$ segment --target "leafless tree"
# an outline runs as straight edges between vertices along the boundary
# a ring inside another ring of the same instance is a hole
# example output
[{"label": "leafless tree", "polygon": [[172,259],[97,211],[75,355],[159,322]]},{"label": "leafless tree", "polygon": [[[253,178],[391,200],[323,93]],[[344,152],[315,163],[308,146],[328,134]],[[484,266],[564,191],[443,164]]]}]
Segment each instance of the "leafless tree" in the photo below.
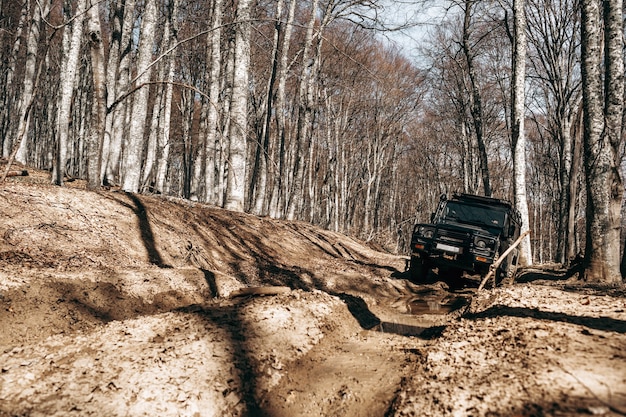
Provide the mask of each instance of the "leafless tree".
[{"label": "leafless tree", "polygon": [[557,244],[556,261],[563,263],[574,258],[577,252],[575,241],[576,201],[578,181],[579,153],[581,144],[575,140],[581,135],[575,135],[576,120],[580,107],[580,77],[577,68],[580,63],[580,21],[577,10],[572,2],[559,0],[544,1],[528,0],[528,28],[530,51],[529,57],[530,71],[530,84],[537,102],[532,105],[537,110],[533,119],[540,128],[546,131],[545,141],[552,141],[557,144],[558,185],[555,189],[559,191],[556,197],[559,203],[558,212],[554,217],[557,223]]},{"label": "leafless tree", "polygon": [[58,135],[56,156],[53,175],[53,180],[55,184],[62,185],[64,178],[67,160],[67,155],[69,144],[69,132],[71,120],[71,109],[77,77],[79,53],[81,49],[84,14],[86,7],[86,0],[82,0],[77,2],[75,13],[68,16],[71,20],[71,24],[65,26],[63,38],[63,46],[62,53],[63,59],[60,74],[60,89],[58,101],[57,130]]},{"label": "leafless tree", "polygon": [[[511,124],[515,205],[521,215],[521,234],[529,230],[529,217],[526,187],[526,148],[525,125],[526,112],[525,97],[526,41],[526,23],[525,0],[513,0],[513,34],[512,38],[513,50],[511,92]],[[532,253],[530,243],[530,238],[528,234],[519,247],[521,265],[532,265]]]},{"label": "leafless tree", "polygon": [[145,129],[148,106],[149,91],[147,85],[151,79],[151,65],[157,21],[157,7],[156,0],[146,0],[141,25],[137,61],[137,74],[134,78],[135,84],[138,89],[133,96],[129,133],[124,148],[123,168],[122,189],[129,192],[138,192],[140,186]]},{"label": "leafless tree", "polygon": [[[622,2],[618,0],[603,1],[604,11],[600,7],[600,2],[592,0],[581,0],[583,104],[584,110],[584,160],[587,188],[587,233],[585,258],[587,263],[585,276],[587,280],[607,282],[620,282],[620,212],[622,200],[623,187],[619,171],[619,160],[617,151],[621,138],[621,129],[623,105],[623,56]],[[602,41],[604,37],[605,61],[602,66]],[[603,37],[601,32],[604,26]],[[604,86],[602,82],[604,74]]]},{"label": "leafless tree", "polygon": [[88,21],[87,25],[88,29],[87,33],[90,50],[93,84],[93,99],[91,115],[91,122],[88,145],[87,157],[88,161],[87,164],[88,168],[87,173],[89,187],[93,189],[100,187],[102,184],[101,169],[102,155],[102,145],[104,141],[106,114],[105,57],[101,28],[99,8],[99,3],[89,5]]},{"label": "leafless tree", "polygon": [[[466,0],[462,6],[463,10],[463,20],[462,49],[465,59],[471,92],[470,109],[479,151],[479,161],[481,170],[484,194],[488,197],[492,195],[484,130],[484,112],[481,94],[478,84],[476,62],[476,37],[472,37],[473,24],[472,19],[476,0]],[[477,35],[479,39],[483,35]]]},{"label": "leafless tree", "polygon": [[248,115],[248,82],[250,59],[250,33],[251,29],[249,20],[251,15],[250,6],[250,0],[240,0],[237,5],[236,14],[236,29],[233,55],[232,90],[230,113],[230,127],[228,167],[228,178],[226,192],[225,208],[237,211],[244,211],[246,187],[246,170]]}]

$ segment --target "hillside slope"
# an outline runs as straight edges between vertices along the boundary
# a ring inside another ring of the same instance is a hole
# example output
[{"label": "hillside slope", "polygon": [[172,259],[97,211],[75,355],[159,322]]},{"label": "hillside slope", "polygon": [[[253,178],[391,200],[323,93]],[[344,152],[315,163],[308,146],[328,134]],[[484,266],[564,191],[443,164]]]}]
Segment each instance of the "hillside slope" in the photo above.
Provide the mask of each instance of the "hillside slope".
[{"label": "hillside slope", "polygon": [[626,416],[626,301],[624,288],[589,286],[559,269],[539,268],[522,270],[514,285],[476,293],[476,281],[454,289],[441,282],[416,285],[405,279],[403,258],[376,251],[351,238],[300,222],[278,221],[155,196],[142,196],[113,191],[86,191],[77,180],[62,188],[48,185],[47,173],[33,171],[29,177],[15,177],[0,188],[0,416],[387,416]]},{"label": "hillside slope", "polygon": [[[385,314],[384,309],[375,316],[366,308],[358,321],[340,297],[350,297],[358,303],[375,305],[378,297],[400,297],[410,293],[410,283],[390,276],[404,266],[401,258],[375,251],[350,238],[298,222],[277,221],[182,201],[110,191],[91,192],[74,183],[64,188],[47,185],[47,173],[32,172],[29,177],[13,178],[0,191],[0,324],[0,358],[2,365],[0,392],[0,415],[103,415],[178,415],[242,415],[258,408],[258,399],[281,379],[280,370],[308,352],[328,333],[355,334],[374,316],[373,326]],[[291,289],[276,296],[264,298],[228,297],[244,288],[269,286]]]}]

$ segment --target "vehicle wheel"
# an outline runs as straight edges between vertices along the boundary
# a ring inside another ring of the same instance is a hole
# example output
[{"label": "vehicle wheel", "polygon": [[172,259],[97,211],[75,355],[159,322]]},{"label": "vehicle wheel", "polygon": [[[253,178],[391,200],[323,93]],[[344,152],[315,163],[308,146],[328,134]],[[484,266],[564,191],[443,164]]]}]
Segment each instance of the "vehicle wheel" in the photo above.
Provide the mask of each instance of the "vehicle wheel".
[{"label": "vehicle wheel", "polygon": [[496,282],[505,285],[512,285],[514,280],[513,278],[517,268],[517,251],[513,250],[501,265],[496,272]]},{"label": "vehicle wheel", "polygon": [[450,289],[459,289],[463,287],[463,270],[455,268],[451,268],[444,271],[443,277],[444,282],[448,285]]},{"label": "vehicle wheel", "polygon": [[495,275],[495,280],[496,286],[501,285],[508,285],[507,282],[507,275],[508,277],[507,271],[501,267],[496,270]]},{"label": "vehicle wheel", "polygon": [[428,262],[420,258],[415,257],[411,257],[411,260],[409,269],[411,281],[417,283],[426,283],[430,269]]}]

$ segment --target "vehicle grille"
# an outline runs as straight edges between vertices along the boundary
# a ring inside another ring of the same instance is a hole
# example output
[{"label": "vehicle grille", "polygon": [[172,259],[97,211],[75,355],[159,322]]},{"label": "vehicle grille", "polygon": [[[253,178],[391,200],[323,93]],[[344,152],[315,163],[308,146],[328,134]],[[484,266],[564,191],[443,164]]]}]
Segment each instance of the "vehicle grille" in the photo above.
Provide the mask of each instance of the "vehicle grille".
[{"label": "vehicle grille", "polygon": [[448,242],[452,243],[461,244],[467,241],[469,237],[468,233],[459,232],[450,230],[443,229],[439,229],[437,232],[436,239],[444,242]]}]

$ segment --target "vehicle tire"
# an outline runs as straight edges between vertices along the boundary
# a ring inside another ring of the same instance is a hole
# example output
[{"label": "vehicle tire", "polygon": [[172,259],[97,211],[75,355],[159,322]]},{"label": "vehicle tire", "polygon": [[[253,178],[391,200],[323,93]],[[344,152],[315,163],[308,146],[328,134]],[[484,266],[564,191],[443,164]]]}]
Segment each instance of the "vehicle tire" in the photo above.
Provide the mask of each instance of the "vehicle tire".
[{"label": "vehicle tire", "polygon": [[463,270],[455,268],[451,268],[444,271],[442,275],[440,272],[440,278],[443,278],[443,281],[452,289],[457,289],[463,287]]},{"label": "vehicle tire", "polygon": [[411,281],[415,283],[426,283],[430,269],[428,262],[420,258],[411,256],[411,259],[409,268],[410,276]]},{"label": "vehicle tire", "polygon": [[506,285],[512,285],[514,280],[514,275],[517,269],[517,250],[514,250],[509,254],[505,260],[500,266],[496,272],[496,280],[497,284]]},{"label": "vehicle tire", "polygon": [[496,270],[495,275],[495,285],[497,286],[506,285],[507,273],[503,268],[504,267],[500,267]]}]

